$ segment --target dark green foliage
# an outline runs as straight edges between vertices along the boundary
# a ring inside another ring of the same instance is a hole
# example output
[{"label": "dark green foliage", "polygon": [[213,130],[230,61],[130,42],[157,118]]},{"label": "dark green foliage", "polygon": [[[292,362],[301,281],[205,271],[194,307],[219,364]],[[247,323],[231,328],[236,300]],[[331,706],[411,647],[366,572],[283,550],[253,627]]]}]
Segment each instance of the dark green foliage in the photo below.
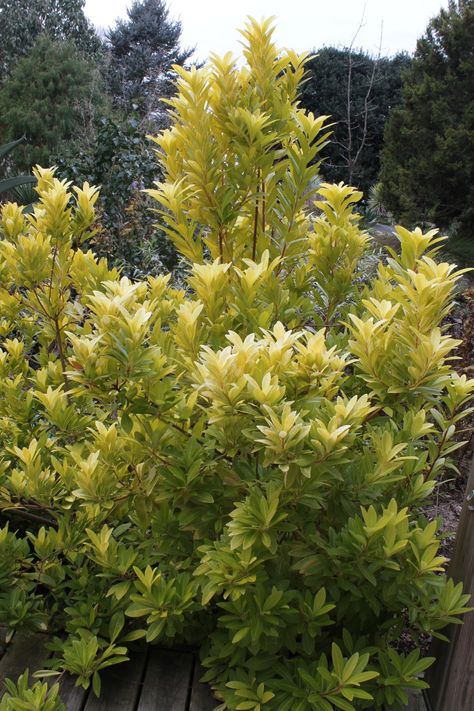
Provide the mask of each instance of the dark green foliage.
[{"label": "dark green foliage", "polygon": [[[110,50],[108,64],[111,96],[105,93],[102,78],[106,64],[102,45],[84,15],[82,0],[35,0],[31,3],[0,0],[0,17],[2,21],[2,44],[0,58],[5,73],[16,63],[11,75],[0,89],[0,143],[24,134],[28,140],[15,155],[16,168],[29,171],[33,164],[58,164],[60,176],[77,181],[84,180],[101,185],[101,221],[104,229],[97,235],[94,247],[98,254],[107,256],[129,274],[173,268],[176,261],[175,251],[170,242],[155,229],[156,216],[150,211],[149,198],[140,191],[158,178],[156,163],[145,133],[162,128],[168,119],[161,98],[172,94],[172,64],[183,64],[193,52],[179,49],[181,23],[170,18],[166,4],[160,0],[136,1],[129,10],[127,20],[119,22],[110,33]],[[114,101],[119,110],[112,117],[108,111],[108,101]]]},{"label": "dark green foliage", "polygon": [[155,228],[156,215],[150,211],[151,200],[143,191],[144,187],[152,184],[160,175],[160,170],[144,128],[136,119],[131,118],[122,122],[109,118],[103,118],[100,123],[95,142],[85,150],[75,154],[66,154],[58,161],[59,175],[77,183],[84,181],[101,186],[101,194],[99,203],[100,219],[103,229],[97,236],[94,245],[94,251],[101,256],[107,256],[109,260],[121,266],[127,274],[137,276],[147,271],[154,271],[163,265],[168,269],[172,269],[176,262],[176,251],[167,238]]},{"label": "dark green foliage", "polygon": [[118,104],[128,106],[132,104],[143,116],[159,109],[159,101],[162,96],[169,96],[172,90],[172,64],[183,65],[194,50],[182,50],[179,45],[182,28],[180,21],[171,20],[166,3],[162,0],[135,0],[128,10],[128,19],[118,21],[115,27],[109,31],[108,36],[111,51],[110,78],[112,92]]},{"label": "dark green foliage", "polygon": [[418,42],[413,65],[403,79],[403,105],[393,111],[387,126],[382,161],[381,178],[383,185],[383,200],[397,218],[412,222],[423,220],[436,223],[445,229],[450,227],[461,237],[471,236],[474,224],[474,0],[451,1],[429,24],[425,34]]},{"label": "dark green foliage", "polygon": [[[317,114],[330,115],[335,124],[333,128],[333,139],[324,152],[328,158],[321,168],[325,178],[334,181],[346,181],[366,190],[375,182],[379,167],[379,154],[382,147],[384,127],[390,108],[398,104],[401,98],[401,73],[411,63],[408,54],[399,54],[392,58],[384,57],[377,59],[361,51],[353,51],[331,47],[325,47],[318,51],[317,55],[308,62],[307,82],[302,86],[300,97],[303,107]],[[352,64],[350,87],[350,107],[351,145],[348,136],[348,98],[349,64],[351,60]],[[365,116],[367,116],[367,135],[361,150],[357,153],[363,141]]]},{"label": "dark green foliage", "polygon": [[0,90],[0,144],[24,135],[27,141],[15,151],[15,163],[18,169],[29,171],[35,163],[46,164],[63,149],[66,142],[73,141],[76,149],[89,140],[94,131],[95,112],[103,103],[100,92],[100,78],[96,69],[83,59],[73,44],[68,42],[56,42],[43,35],[38,39],[29,55],[19,61],[12,74]]},{"label": "dark green foliage", "polygon": [[70,40],[85,55],[100,55],[102,48],[102,44],[92,25],[87,19],[83,10],[85,0],[0,0],[0,22],[1,30],[0,53],[0,82],[4,80],[12,71],[20,57],[26,56],[31,50],[39,35],[46,34],[53,40]]}]

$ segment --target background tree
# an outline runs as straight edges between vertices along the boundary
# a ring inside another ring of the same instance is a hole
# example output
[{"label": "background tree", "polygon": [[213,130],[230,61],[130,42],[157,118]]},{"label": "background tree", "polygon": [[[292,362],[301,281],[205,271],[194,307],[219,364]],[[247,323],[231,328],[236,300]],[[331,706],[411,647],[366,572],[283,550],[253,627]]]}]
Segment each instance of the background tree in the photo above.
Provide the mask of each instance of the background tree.
[{"label": "background tree", "polygon": [[1,29],[0,50],[0,82],[5,80],[11,73],[19,58],[28,55],[40,34],[47,34],[52,40],[69,40],[83,53],[89,57],[101,55],[103,45],[96,33],[94,28],[84,14],[84,0],[0,0],[0,25]]},{"label": "background tree", "polygon": [[64,148],[66,142],[73,141],[75,148],[86,144],[93,136],[95,115],[104,102],[100,90],[100,77],[96,68],[85,60],[71,42],[55,42],[45,35],[39,38],[28,56],[20,60],[9,78],[0,90],[0,145],[23,135],[28,139],[16,149],[15,164],[18,168],[29,171],[34,163],[47,164]]},{"label": "background tree", "polygon": [[[19,169],[29,172],[33,163],[57,164],[59,177],[101,185],[100,217],[103,230],[98,234],[94,249],[135,276],[140,273],[172,268],[176,259],[174,249],[155,227],[156,215],[150,211],[149,199],[142,191],[144,186],[150,186],[159,176],[151,145],[145,134],[156,129],[167,120],[163,109],[157,122],[159,98],[171,94],[172,64],[185,62],[192,52],[179,50],[181,23],[172,20],[164,2],[135,2],[129,11],[127,20],[118,22],[117,27],[110,31],[109,52],[99,39],[83,12],[84,0],[0,0],[0,65],[3,71],[0,81],[0,144],[24,135],[27,139],[4,169],[9,176]],[[101,81],[101,75],[110,78],[110,84]]]},{"label": "background tree", "polygon": [[444,228],[450,227],[462,237],[471,236],[474,226],[474,0],[451,0],[448,7],[431,20],[423,37],[418,41],[413,64],[403,79],[403,104],[393,111],[387,124],[381,170],[382,196],[387,206],[397,218],[413,222],[423,220],[434,222]]},{"label": "background tree", "polygon": [[157,216],[151,209],[153,202],[143,189],[152,185],[161,175],[151,141],[147,138],[136,118],[130,117],[122,121],[110,116],[101,118],[94,143],[81,151],[67,150],[57,161],[59,175],[76,183],[87,181],[91,184],[102,186],[98,205],[101,229],[94,239],[94,252],[99,256],[106,256],[110,263],[119,265],[125,274],[136,277],[153,272],[173,269],[176,263],[176,252],[172,244],[156,226]]},{"label": "background tree", "polygon": [[364,52],[324,46],[307,64],[307,82],[303,84],[300,96],[303,107],[316,113],[330,115],[334,123],[332,140],[325,150],[326,160],[321,169],[326,179],[356,184],[365,191],[375,182],[379,168],[379,156],[383,142],[384,127],[390,109],[401,101],[401,73],[411,62],[408,54],[399,54],[392,57],[373,57]]},{"label": "background tree", "polygon": [[168,7],[163,0],[135,0],[127,12],[127,20],[118,20],[116,26],[108,32],[111,56],[110,68],[111,90],[117,104],[121,106],[133,104],[136,109],[143,117],[158,110],[160,98],[171,94],[172,64],[183,65],[195,50],[180,48],[180,39],[182,30],[181,21],[170,19]]}]

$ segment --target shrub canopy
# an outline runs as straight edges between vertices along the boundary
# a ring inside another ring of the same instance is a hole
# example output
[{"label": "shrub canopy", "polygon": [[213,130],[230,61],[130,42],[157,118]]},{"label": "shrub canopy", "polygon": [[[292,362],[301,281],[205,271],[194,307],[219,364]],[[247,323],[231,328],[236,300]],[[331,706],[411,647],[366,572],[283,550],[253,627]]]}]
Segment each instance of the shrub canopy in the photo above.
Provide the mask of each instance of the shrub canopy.
[{"label": "shrub canopy", "polygon": [[398,230],[400,249],[372,271],[355,206],[361,195],[349,186],[323,184],[315,203],[312,192],[319,154],[326,141],[325,121],[297,108],[297,88],[304,71],[304,56],[276,51],[269,22],[250,21],[243,33],[246,64],[239,68],[229,54],[201,69],[179,70],[178,95],[171,102],[173,125],[157,139],[166,178],[152,191],[170,238],[191,264],[185,291],[172,288],[166,275],[132,283],[84,247],[93,234],[97,191],[87,184],[78,189],[56,179],[52,170],[37,169],[39,202],[29,217],[14,203],[3,206],[0,281],[0,506],[8,522],[0,533],[0,619],[14,629],[25,625],[67,630],[55,643],[55,664],[100,691],[100,669],[125,660],[132,639],[202,642],[203,663],[225,709],[296,711],[365,708],[406,701],[406,689],[424,686],[416,676],[431,663],[395,647],[401,633],[438,632],[465,611],[467,595],[442,573],[445,559],[438,554],[437,521],[428,522],[418,513],[449,461],[456,426],[474,383],[454,373],[449,361],[457,344],[442,327],[459,271],[434,259],[440,241],[433,232]]}]

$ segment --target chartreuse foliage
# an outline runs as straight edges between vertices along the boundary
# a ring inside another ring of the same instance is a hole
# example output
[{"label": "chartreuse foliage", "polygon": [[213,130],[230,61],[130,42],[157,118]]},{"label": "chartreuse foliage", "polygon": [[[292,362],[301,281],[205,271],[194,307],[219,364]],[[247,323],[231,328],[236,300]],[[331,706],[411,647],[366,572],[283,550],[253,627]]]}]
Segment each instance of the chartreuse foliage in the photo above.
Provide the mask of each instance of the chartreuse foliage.
[{"label": "chartreuse foliage", "polygon": [[[446,561],[438,552],[437,521],[428,522],[418,513],[459,445],[452,437],[474,383],[456,374],[449,363],[457,344],[442,327],[460,272],[434,259],[440,241],[433,232],[397,230],[401,246],[371,277],[361,272],[366,240],[353,207],[361,195],[345,185],[322,185],[315,204],[311,193],[320,151],[327,138],[323,120],[297,108],[297,85],[303,75],[304,57],[275,50],[269,24],[250,21],[244,33],[246,65],[238,69],[230,55],[180,75],[171,128],[159,136],[165,179],[154,191],[168,234],[191,263],[187,291],[175,290],[164,275],[133,284],[83,247],[93,231],[96,190],[88,185],[72,189],[49,170],[37,169],[39,199],[29,216],[13,203],[4,205],[1,218],[0,503],[6,522],[0,535],[0,619],[13,629],[24,625],[66,630],[55,642],[55,667],[76,673],[79,684],[100,690],[100,669],[126,659],[128,644],[136,638],[202,640],[206,678],[215,687],[222,709],[295,711],[370,708],[407,701],[406,689],[424,687],[418,676],[432,661],[396,649],[401,632],[437,634],[466,611],[467,596],[442,573]],[[313,217],[304,207],[314,203]]]},{"label": "chartreuse foliage", "polygon": [[5,682],[5,693],[0,700],[0,711],[66,711],[66,707],[61,702],[59,696],[59,684],[54,684],[50,689],[46,683],[38,681],[29,686],[29,675],[27,671],[19,677],[17,684],[8,679]]}]

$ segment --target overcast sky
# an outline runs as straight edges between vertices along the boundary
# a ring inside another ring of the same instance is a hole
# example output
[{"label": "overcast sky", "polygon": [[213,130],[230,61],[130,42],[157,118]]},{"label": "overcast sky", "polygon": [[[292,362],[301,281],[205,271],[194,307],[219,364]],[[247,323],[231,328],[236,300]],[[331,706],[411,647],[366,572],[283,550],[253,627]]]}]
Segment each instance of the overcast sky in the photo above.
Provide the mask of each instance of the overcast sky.
[{"label": "overcast sky", "polygon": [[[382,54],[392,54],[401,50],[412,52],[415,48],[417,38],[423,33],[430,18],[437,14],[440,8],[449,5],[447,0],[169,0],[170,13],[172,17],[181,19],[183,28],[182,41],[183,46],[196,46],[196,59],[205,59],[211,50],[221,54],[229,50],[240,55],[237,29],[242,27],[248,14],[257,18],[276,15],[276,41],[279,47],[289,47],[301,51],[320,47],[324,45],[341,46],[349,45],[364,15],[364,22],[354,45],[376,54],[379,48],[381,27],[383,22],[382,45]],[[85,7],[87,16],[100,28],[106,28],[114,24],[116,17],[126,17],[126,8],[131,4],[131,0],[86,0]]]}]

